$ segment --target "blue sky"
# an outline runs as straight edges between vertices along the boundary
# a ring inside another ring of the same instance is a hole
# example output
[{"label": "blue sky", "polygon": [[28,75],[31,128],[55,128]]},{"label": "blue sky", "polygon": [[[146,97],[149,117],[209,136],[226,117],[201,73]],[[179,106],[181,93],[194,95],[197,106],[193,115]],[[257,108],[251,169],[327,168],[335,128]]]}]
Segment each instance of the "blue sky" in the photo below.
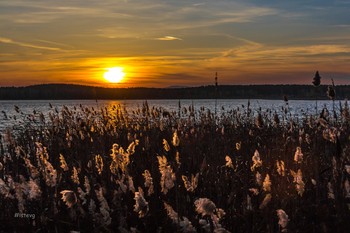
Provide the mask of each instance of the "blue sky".
[{"label": "blue sky", "polygon": [[127,77],[119,86],[149,86],[162,87],[175,85],[195,86],[213,84],[215,72],[219,72],[219,83],[226,84],[304,83],[310,84],[315,71],[319,70],[324,83],[330,83],[330,77],[338,84],[350,84],[350,63],[350,1],[306,1],[261,0],[251,1],[213,0],[209,1],[175,0],[40,0],[2,0],[0,6],[0,86],[25,85],[44,83],[75,83],[91,85],[107,85],[103,78],[103,73],[109,67],[123,67]]}]

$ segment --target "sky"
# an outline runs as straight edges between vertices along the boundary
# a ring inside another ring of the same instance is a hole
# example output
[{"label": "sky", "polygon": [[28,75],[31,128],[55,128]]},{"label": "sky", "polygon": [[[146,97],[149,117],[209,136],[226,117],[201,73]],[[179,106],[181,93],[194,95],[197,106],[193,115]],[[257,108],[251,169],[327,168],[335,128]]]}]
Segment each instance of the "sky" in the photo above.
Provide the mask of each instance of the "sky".
[{"label": "sky", "polygon": [[[329,84],[332,77],[336,84],[350,84],[350,0],[235,0],[72,0],[0,0],[0,86],[24,86],[36,84],[65,83],[111,87],[156,87],[213,85],[216,71],[219,84],[311,84],[315,71],[319,70],[323,84]],[[102,75],[111,67],[122,67],[126,75],[120,84],[109,84]]]}]

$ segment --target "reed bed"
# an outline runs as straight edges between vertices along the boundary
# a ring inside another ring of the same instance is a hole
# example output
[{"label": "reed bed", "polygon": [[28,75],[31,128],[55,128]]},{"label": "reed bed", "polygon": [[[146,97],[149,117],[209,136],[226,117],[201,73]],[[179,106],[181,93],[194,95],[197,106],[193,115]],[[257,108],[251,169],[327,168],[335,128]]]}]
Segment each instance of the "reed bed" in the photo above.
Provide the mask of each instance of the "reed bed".
[{"label": "reed bed", "polygon": [[220,116],[204,108],[195,111],[194,106],[179,106],[179,111],[169,113],[166,109],[151,107],[146,101],[138,110],[130,111],[119,106],[97,109],[80,106],[58,109],[53,106],[46,116],[42,113],[24,114],[17,107],[18,117],[25,122],[16,133],[8,129],[1,139],[0,176],[0,231],[5,232],[220,232],[348,232],[350,224],[350,117],[347,102],[339,111],[325,109],[318,115],[303,114],[299,119],[290,115],[287,100],[282,115],[269,111],[253,110],[246,106],[231,110],[222,110]]}]

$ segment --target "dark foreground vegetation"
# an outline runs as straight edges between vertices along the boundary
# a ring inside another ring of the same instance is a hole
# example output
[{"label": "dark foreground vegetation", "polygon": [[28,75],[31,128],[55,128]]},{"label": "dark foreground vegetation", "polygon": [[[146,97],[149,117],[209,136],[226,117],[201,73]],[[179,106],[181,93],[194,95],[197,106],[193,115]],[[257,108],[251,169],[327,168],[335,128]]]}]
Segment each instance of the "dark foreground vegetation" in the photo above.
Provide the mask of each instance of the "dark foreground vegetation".
[{"label": "dark foreground vegetation", "polygon": [[100,109],[90,109],[80,106],[73,108],[52,109],[45,120],[44,114],[24,115],[17,109],[18,117],[27,120],[20,132],[5,131],[1,140],[0,173],[0,231],[7,232],[163,232],[350,232],[350,116],[347,104],[338,112],[324,109],[316,116],[304,115],[300,118],[293,118],[289,115],[287,100],[283,115],[278,115],[273,112],[252,111],[249,107],[228,110],[219,116],[203,108],[196,112],[192,106],[180,106],[180,111],[172,112],[148,106],[147,102],[136,111],[130,112],[117,106]]},{"label": "dark foreground vegetation", "polygon": [[[47,85],[39,85],[24,87],[0,87],[0,100],[23,100],[44,99],[48,100],[61,99],[148,99],[213,99],[217,98],[222,99],[280,99],[285,95],[292,99],[326,99],[325,93],[328,87],[325,85],[318,86],[304,85],[227,85],[194,87],[180,88],[107,88],[86,86],[63,84],[51,84]],[[350,85],[336,86],[337,92],[337,98],[341,99],[350,98]]]}]

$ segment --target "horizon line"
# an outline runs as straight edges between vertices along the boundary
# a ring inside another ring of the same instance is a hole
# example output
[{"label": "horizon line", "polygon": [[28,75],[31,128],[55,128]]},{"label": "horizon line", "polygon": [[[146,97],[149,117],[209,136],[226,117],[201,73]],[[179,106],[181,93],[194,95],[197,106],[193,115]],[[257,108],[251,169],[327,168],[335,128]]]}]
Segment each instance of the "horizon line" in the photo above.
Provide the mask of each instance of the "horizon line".
[{"label": "horizon line", "polygon": [[[40,84],[35,84],[23,86],[18,86],[14,85],[10,86],[0,86],[0,88],[25,88],[39,86],[61,85],[73,86],[88,87],[98,88],[113,89],[135,89],[139,88],[148,89],[175,89],[192,88],[207,87],[216,86],[215,84],[204,85],[188,86],[176,85],[172,85],[165,87],[146,87],[142,86],[132,87],[103,86],[95,85],[84,84],[68,83],[42,83]],[[218,84],[217,86],[270,86],[313,86],[313,84],[312,83],[308,84],[285,84],[287,83],[273,84],[269,83],[263,84],[257,84],[251,83],[253,84]],[[336,84],[333,86],[350,86],[350,84]],[[320,84],[320,86],[332,86],[329,84]],[[117,85],[119,84],[115,84],[113,85]]]}]

